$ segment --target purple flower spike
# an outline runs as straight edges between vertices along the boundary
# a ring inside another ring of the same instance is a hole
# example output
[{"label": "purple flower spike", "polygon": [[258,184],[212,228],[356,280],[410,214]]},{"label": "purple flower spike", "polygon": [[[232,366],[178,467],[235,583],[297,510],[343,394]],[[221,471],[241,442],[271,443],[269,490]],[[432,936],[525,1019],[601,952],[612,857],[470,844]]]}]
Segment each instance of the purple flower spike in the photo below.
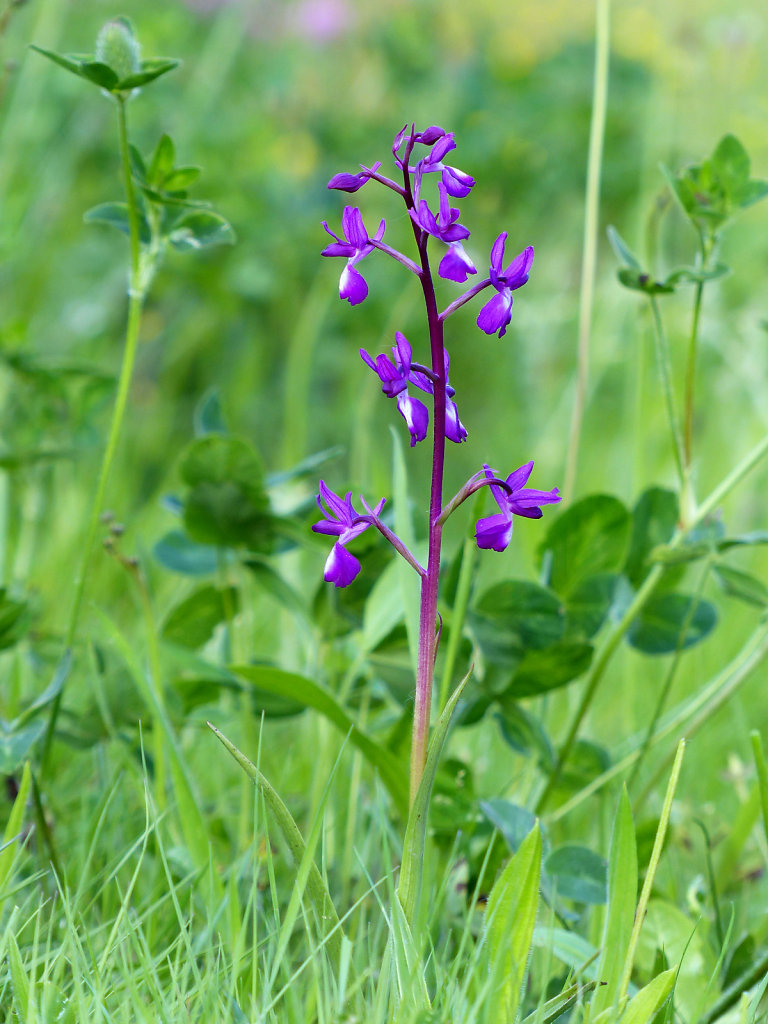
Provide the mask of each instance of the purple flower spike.
[{"label": "purple flower spike", "polygon": [[334,175],[327,185],[328,188],[353,193],[359,190],[381,166],[381,162],[377,162],[370,168],[365,168],[359,173],[355,174],[344,172]]},{"label": "purple flower spike", "polygon": [[477,319],[477,326],[488,335],[498,333],[499,338],[503,337],[511,320],[513,300],[512,292],[527,283],[534,256],[534,246],[529,246],[517,256],[503,272],[502,265],[507,232],[503,232],[496,240],[492,248],[489,274],[491,283],[498,292],[482,308]]},{"label": "purple flower spike", "polygon": [[440,203],[438,217],[433,214],[425,200],[420,200],[416,209],[409,210],[409,214],[419,228],[447,243],[457,242],[469,237],[470,233],[467,228],[457,223],[460,215],[460,210],[450,207],[449,203],[448,192],[444,184],[440,181],[438,188],[440,195]]},{"label": "purple flower spike", "polygon": [[438,266],[438,273],[441,278],[459,283],[464,283],[470,275],[476,274],[477,270],[460,242],[453,242],[449,247]]},{"label": "purple flower spike", "polygon": [[[535,464],[531,461],[517,469],[506,478],[507,489],[493,483],[489,485],[501,512],[479,519],[475,534],[478,547],[485,549],[492,549],[500,552],[506,549],[512,536],[514,515],[537,519],[542,517],[541,505],[557,503],[561,500],[557,487],[548,492],[525,487]],[[488,465],[484,465],[485,477],[490,480],[498,477]]]},{"label": "purple flower spike", "polygon": [[423,173],[442,172],[442,183],[445,187],[449,195],[455,198],[462,198],[468,195],[475,183],[474,178],[459,169],[443,163],[443,157],[449,152],[456,148],[453,132],[442,135],[434,146],[430,154],[419,162],[416,171],[418,181]]},{"label": "purple flower spike", "polygon": [[[344,547],[347,543],[364,532],[370,524],[370,517],[358,515],[352,506],[351,491],[343,499],[330,490],[321,479],[319,486],[320,492],[317,497],[317,503],[324,518],[311,526],[314,532],[338,537],[326,561],[324,571],[324,579],[338,587],[344,587],[353,582],[361,568],[359,561]],[[373,511],[373,515],[378,517],[386,501],[382,498]]]},{"label": "purple flower spike", "polygon": [[[347,258],[347,263],[340,277],[340,297],[349,301],[351,305],[359,304],[367,297],[368,289],[367,284],[361,274],[355,269],[355,265],[373,250],[374,246],[365,228],[359,208],[350,206],[345,206],[342,217],[342,229],[346,241],[342,241],[336,234],[329,229],[327,222],[323,222],[324,230],[336,240],[322,251],[321,255],[332,257],[339,256]],[[379,242],[383,236],[386,222],[382,220],[372,241]]]}]

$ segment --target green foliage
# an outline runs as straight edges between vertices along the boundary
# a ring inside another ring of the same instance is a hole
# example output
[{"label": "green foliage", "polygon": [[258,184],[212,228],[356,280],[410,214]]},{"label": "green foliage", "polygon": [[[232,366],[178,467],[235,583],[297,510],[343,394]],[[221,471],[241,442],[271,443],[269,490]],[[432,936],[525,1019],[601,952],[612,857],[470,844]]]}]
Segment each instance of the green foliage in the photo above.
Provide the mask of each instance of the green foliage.
[{"label": "green foliage", "polygon": [[149,84],[178,66],[179,61],[165,58],[140,59],[140,47],[129,19],[119,17],[105,24],[97,36],[94,55],[63,55],[32,44],[32,48],[75,75],[120,98],[130,94],[132,90]]}]

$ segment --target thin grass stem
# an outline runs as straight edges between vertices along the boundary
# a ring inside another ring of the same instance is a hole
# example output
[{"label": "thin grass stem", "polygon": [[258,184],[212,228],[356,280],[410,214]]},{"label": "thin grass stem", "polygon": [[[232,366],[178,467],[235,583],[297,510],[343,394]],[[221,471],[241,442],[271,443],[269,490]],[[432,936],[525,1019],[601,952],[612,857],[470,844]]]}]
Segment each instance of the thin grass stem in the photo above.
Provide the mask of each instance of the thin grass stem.
[{"label": "thin grass stem", "polygon": [[588,153],[581,281],[580,286],[576,389],[569,437],[563,497],[568,504],[573,496],[576,480],[580,443],[588,380],[598,241],[600,189],[609,77],[610,35],[610,0],[597,0],[596,11],[595,66],[593,85],[592,112]]}]

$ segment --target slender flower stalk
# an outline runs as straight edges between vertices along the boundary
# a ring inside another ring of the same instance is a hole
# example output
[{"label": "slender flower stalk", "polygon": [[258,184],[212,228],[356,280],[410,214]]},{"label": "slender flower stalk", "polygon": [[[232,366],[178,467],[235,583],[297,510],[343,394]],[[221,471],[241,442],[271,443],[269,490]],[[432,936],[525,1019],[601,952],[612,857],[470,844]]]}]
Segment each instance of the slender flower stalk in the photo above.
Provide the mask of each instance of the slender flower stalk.
[{"label": "slender flower stalk", "polygon": [[[458,309],[488,287],[494,291],[476,319],[481,331],[503,337],[512,318],[513,293],[527,282],[533,260],[533,246],[527,246],[503,268],[506,231],[496,237],[489,259],[489,275],[439,312],[429,249],[432,240],[447,246],[438,266],[438,278],[461,284],[477,271],[461,243],[470,236],[451,200],[465,197],[475,185],[474,177],[443,160],[456,146],[453,134],[433,125],[421,133],[406,125],[395,137],[391,150],[403,179],[402,187],[378,173],[378,163],[357,173],[339,173],[330,180],[329,188],[353,193],[373,179],[402,197],[411,223],[417,255],[415,261],[383,242],[385,223],[383,219],[373,237],[365,227],[358,207],[345,207],[342,220],[343,238],[322,224],[334,240],[321,255],[348,259],[340,278],[340,296],[354,305],[364,302],[369,290],[355,266],[375,249],[384,252],[419,277],[425,306],[429,363],[414,361],[411,342],[398,330],[391,358],[384,353],[374,357],[361,348],[360,357],[379,379],[384,396],[397,399],[397,407],[408,428],[412,447],[426,439],[430,429],[429,408],[408,392],[411,386],[432,397],[432,462],[427,519],[428,553],[426,568],[422,567],[403,543],[379,518],[384,499],[372,510],[363,502],[367,514],[359,516],[352,506],[351,493],[340,499],[321,481],[318,503],[324,517],[313,530],[338,537],[325,565],[325,580],[344,587],[357,576],[361,565],[345,546],[372,524],[421,577],[417,665],[410,770],[410,797],[412,805],[421,784],[427,756],[436,654],[442,631],[438,608],[439,578],[443,528],[450,515],[476,490],[489,485],[500,511],[478,521],[475,537],[478,547],[502,552],[510,543],[514,515],[539,519],[542,505],[560,501],[558,490],[536,491],[525,486],[534,464],[529,461],[504,479],[487,466],[474,475],[446,506],[442,502],[447,439],[459,444],[468,436],[454,401],[455,391],[448,379],[450,361],[444,338],[444,323]],[[423,192],[425,174],[439,173],[437,214]],[[429,151],[412,163],[417,146]],[[458,637],[451,636],[454,659]]]}]

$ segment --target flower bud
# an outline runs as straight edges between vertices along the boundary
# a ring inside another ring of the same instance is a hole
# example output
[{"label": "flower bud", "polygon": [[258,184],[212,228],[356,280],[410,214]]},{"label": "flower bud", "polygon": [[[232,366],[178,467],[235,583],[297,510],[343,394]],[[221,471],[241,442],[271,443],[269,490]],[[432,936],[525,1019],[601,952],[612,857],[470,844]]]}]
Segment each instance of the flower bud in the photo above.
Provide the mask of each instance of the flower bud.
[{"label": "flower bud", "polygon": [[129,21],[124,18],[117,18],[106,23],[98,34],[95,47],[95,60],[107,65],[115,72],[120,80],[138,72],[140,68],[140,47]]}]

